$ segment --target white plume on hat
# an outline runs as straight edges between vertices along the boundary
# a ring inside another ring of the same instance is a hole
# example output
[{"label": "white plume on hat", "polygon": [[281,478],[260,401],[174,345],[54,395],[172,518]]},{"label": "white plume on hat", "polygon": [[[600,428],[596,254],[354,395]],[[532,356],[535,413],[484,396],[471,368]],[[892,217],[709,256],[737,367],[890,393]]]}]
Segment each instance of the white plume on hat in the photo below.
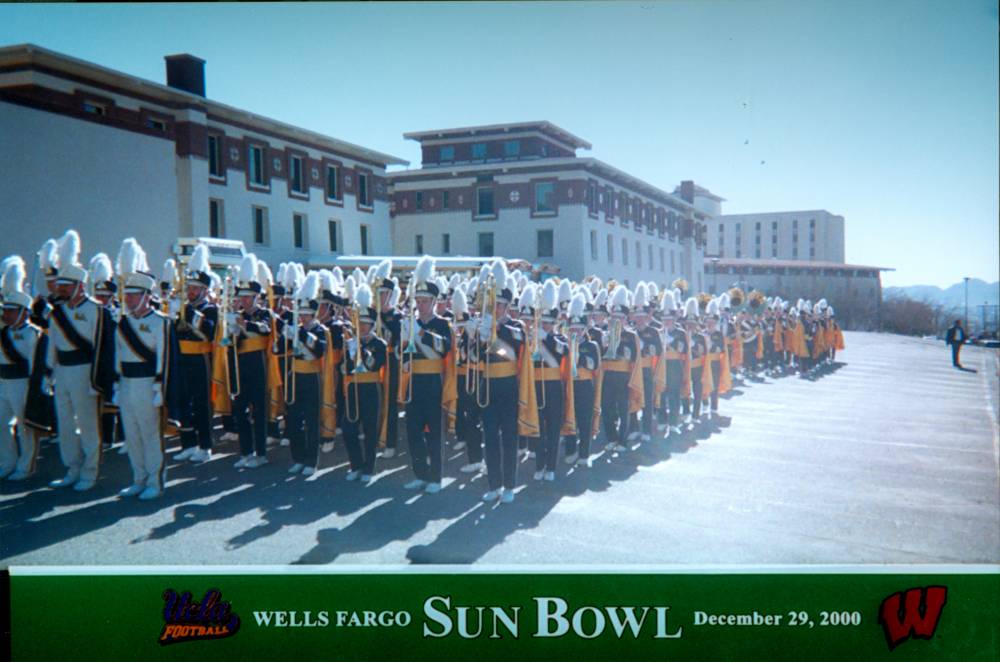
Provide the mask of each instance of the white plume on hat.
[{"label": "white plume on hat", "polygon": [[577,294],[582,294],[585,300],[585,304],[593,304],[594,298],[589,287],[585,286],[578,286],[574,291],[574,296]]},{"label": "white plume on hat", "polygon": [[698,300],[694,297],[690,297],[685,301],[683,315],[685,318],[694,319],[698,318]]},{"label": "white plume on hat", "polygon": [[256,281],[258,274],[258,259],[252,252],[243,257],[239,270],[239,282],[246,283]]},{"label": "white plume on hat", "polygon": [[392,269],[392,260],[387,258],[379,262],[375,269],[374,276],[374,281],[381,283],[381,280],[388,278],[390,276]]},{"label": "white plume on hat", "polygon": [[720,308],[720,303],[719,298],[712,298],[706,306],[706,315],[718,315]]},{"label": "white plume on hat", "polygon": [[[539,304],[542,311],[549,311],[557,306],[561,298],[562,285],[557,288],[553,279],[549,278],[543,285]],[[569,281],[562,281],[567,283]]]},{"label": "white plume on hat", "polygon": [[656,283],[652,281],[647,283],[647,288],[649,296],[651,300],[658,298],[660,293],[660,289]]},{"label": "white plume on hat", "polygon": [[346,277],[344,284],[344,297],[350,302],[354,301],[355,294],[357,287],[357,285],[353,275]]},{"label": "white plume on hat", "polygon": [[433,258],[427,255],[423,255],[418,261],[414,270],[413,280],[419,285],[431,282],[434,277],[435,269],[435,263]]},{"label": "white plume on hat", "polygon": [[100,252],[93,256],[89,264],[89,269],[91,276],[91,282],[96,284],[111,280],[113,273],[111,261],[107,254]]},{"label": "white plume on hat", "polygon": [[198,243],[195,247],[188,263],[188,270],[192,272],[210,273],[210,255],[208,246],[202,243]]},{"label": "white plume on hat", "polygon": [[388,303],[389,308],[395,308],[398,304],[401,294],[401,289],[398,285],[398,278],[394,277],[391,280],[394,286],[391,291],[389,296]]},{"label": "white plume on hat", "polygon": [[448,282],[448,288],[452,290],[458,287],[462,280],[461,276],[457,272],[451,276]]},{"label": "white plume on hat", "polygon": [[373,295],[371,290],[367,283],[362,283],[354,294],[354,300],[357,305],[363,309],[367,309],[371,307]]},{"label": "white plume on hat", "polygon": [[45,241],[37,254],[40,268],[44,271],[57,268],[57,251],[58,245],[55,239],[50,238]]},{"label": "white plume on hat", "polygon": [[468,307],[466,295],[462,287],[456,287],[452,295],[451,304],[453,314],[457,317],[468,313]]},{"label": "white plume on hat", "polygon": [[148,272],[148,266],[146,258],[146,254],[135,238],[130,237],[124,240],[121,245],[117,258],[118,272],[123,275],[132,274],[142,272]]},{"label": "white plume on hat", "polygon": [[719,308],[723,310],[728,310],[731,306],[731,300],[728,292],[724,292],[718,297],[719,301]]},{"label": "white plume on hat", "polygon": [[623,285],[617,285],[610,296],[610,305],[615,308],[628,305],[628,297],[629,293],[627,288]]},{"label": "white plume on hat", "polygon": [[508,270],[504,260],[496,259],[491,265],[490,270],[499,288],[500,287],[506,287],[506,283],[508,282]]},{"label": "white plume on hat", "polygon": [[262,286],[266,287],[273,284],[273,276],[270,268],[264,260],[258,260],[257,276],[257,280]]},{"label": "white plume on hat", "polygon": [[640,281],[637,285],[634,295],[633,307],[637,308],[644,309],[648,303],[648,294],[647,287],[645,282]]},{"label": "white plume on hat", "polygon": [[661,304],[661,311],[665,313],[671,313],[675,311],[677,307],[677,302],[673,292],[667,288],[663,293],[664,295]]},{"label": "white plume on hat", "polygon": [[335,293],[337,286],[336,280],[333,272],[324,269],[317,272],[321,291],[326,292]]},{"label": "white plume on hat", "polygon": [[515,277],[508,275],[505,287],[510,291],[512,297],[517,297],[520,290],[519,285]]},{"label": "white plume on hat", "polygon": [[671,290],[674,296],[675,300],[680,306],[680,302],[684,299],[682,293],[680,289],[675,287]]},{"label": "white plume on hat", "polygon": [[804,300],[801,298],[799,298],[796,303],[794,307],[798,310],[802,310],[805,304]]},{"label": "white plume on hat", "polygon": [[582,290],[578,290],[570,300],[567,311],[570,318],[577,318],[583,315],[586,304],[586,298]]},{"label": "white plume on hat", "polygon": [[355,287],[357,287],[363,282],[367,282],[367,277],[365,273],[359,267],[355,267],[351,275],[354,279],[355,283]]},{"label": "white plume on hat", "polygon": [[320,283],[319,272],[313,271],[307,275],[294,293],[294,298],[300,302],[306,302],[316,300],[319,294]]},{"label": "white plume on hat", "polygon": [[0,272],[0,293],[3,298],[7,299],[8,293],[12,293],[16,291],[20,291],[26,273],[24,260],[18,254],[4,258]]},{"label": "white plume on hat", "polygon": [[594,308],[599,308],[603,306],[607,301],[608,296],[608,292],[606,289],[600,288],[594,298],[593,302]]},{"label": "white plume on hat", "polygon": [[281,262],[275,274],[275,283],[284,286],[286,285],[285,279],[286,273],[288,269],[288,263]]},{"label": "white plume on hat", "polygon": [[558,296],[558,304],[569,303],[573,296],[572,285],[569,279],[564,279],[559,283]]},{"label": "white plume on hat", "polygon": [[80,238],[77,232],[71,229],[67,231],[59,241],[56,253],[57,264],[60,269],[69,266],[81,266],[79,262],[79,256],[81,248]]},{"label": "white plume on hat", "polygon": [[518,304],[518,308],[523,311],[527,311],[534,308],[536,296],[536,284],[530,284],[521,294]]},{"label": "white plume on hat", "polygon": [[590,282],[590,289],[592,296],[596,297],[599,291],[603,290],[603,283],[601,279],[595,276]]},{"label": "white plume on hat", "polygon": [[171,285],[175,282],[177,278],[176,261],[172,258],[168,258],[163,264],[160,280],[161,283],[170,283]]},{"label": "white plume on hat", "polygon": [[331,272],[333,277],[338,283],[342,284],[344,280],[344,275],[342,270],[339,266],[335,266]]}]

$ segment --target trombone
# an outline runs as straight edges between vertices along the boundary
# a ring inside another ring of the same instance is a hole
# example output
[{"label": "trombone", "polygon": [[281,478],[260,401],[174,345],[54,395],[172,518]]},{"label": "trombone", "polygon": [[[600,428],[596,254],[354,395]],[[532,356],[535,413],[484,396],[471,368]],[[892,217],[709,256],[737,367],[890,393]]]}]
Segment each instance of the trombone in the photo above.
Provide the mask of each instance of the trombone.
[{"label": "trombone", "polygon": [[[407,300],[405,304],[409,306],[409,337],[405,349],[401,349],[398,357],[400,379],[405,373],[407,380],[407,385],[403,399],[399,400],[399,404],[408,404],[412,402],[413,394],[413,365],[412,361],[418,350],[415,340],[417,329],[417,312],[414,293],[415,289],[415,281],[411,280],[408,287]],[[409,361],[403,360],[406,354],[410,354]]]},{"label": "trombone", "polygon": [[300,349],[299,332],[299,308],[293,297],[292,302],[292,318],[290,323],[295,332],[291,342],[292,350],[290,356],[287,350],[288,341],[286,337],[284,344],[285,366],[285,378],[283,382],[284,396],[285,404],[289,406],[294,404],[296,399],[296,374],[294,368],[294,361]]},{"label": "trombone", "polygon": [[[496,302],[496,282],[492,274],[488,278],[482,298],[484,305],[482,314],[490,314],[490,330],[484,357],[483,366],[478,369],[476,384],[476,403],[481,408],[487,408],[491,401],[491,394],[489,374],[490,360],[490,352],[496,343],[497,337]],[[481,340],[477,334],[477,343]],[[485,371],[485,379],[483,377]]]},{"label": "trombone", "polygon": [[235,290],[231,268],[227,272],[224,283],[224,289],[220,307],[220,344],[226,348],[227,362],[229,349],[232,346],[235,377],[235,389],[230,383],[230,399],[235,400],[240,396],[241,387],[238,352],[232,334],[232,330],[228,328],[227,316],[231,309],[235,310],[234,302]]},{"label": "trombone", "polygon": [[[478,390],[478,385],[481,374],[480,358],[480,354],[478,346],[478,323],[468,335],[468,355],[467,359],[469,364],[466,377],[465,388],[466,395],[475,395]],[[482,316],[485,303],[485,283],[482,283],[477,286],[474,302],[477,314]]]},{"label": "trombone", "polygon": [[611,320],[612,322],[610,332],[609,344],[608,348],[603,357],[604,359],[611,360],[615,359],[617,354],[620,343],[621,335],[622,320],[616,317]]},{"label": "trombone", "polygon": [[361,359],[361,347],[362,337],[360,331],[360,307],[355,303],[351,308],[350,315],[349,335],[356,339],[357,344],[355,357],[351,358],[348,350],[347,360],[351,360],[351,386],[353,386],[353,408],[349,401],[345,415],[346,420],[351,423],[357,423],[360,417],[360,410],[359,406],[360,398],[359,385],[356,378],[357,375],[370,372]]},{"label": "trombone", "polygon": [[[540,367],[544,368],[544,361],[541,353],[540,344],[541,310],[541,306],[536,303],[533,310],[532,339],[532,354],[531,359],[533,362],[538,361],[541,365]],[[540,391],[541,395],[537,406],[540,411],[545,409],[546,403],[546,394],[545,381],[542,379]]]}]

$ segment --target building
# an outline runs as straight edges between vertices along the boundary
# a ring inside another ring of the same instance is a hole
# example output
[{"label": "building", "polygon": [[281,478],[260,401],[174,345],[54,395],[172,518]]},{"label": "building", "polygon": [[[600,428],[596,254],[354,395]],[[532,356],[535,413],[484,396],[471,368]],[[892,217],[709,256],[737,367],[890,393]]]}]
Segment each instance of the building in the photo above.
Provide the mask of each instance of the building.
[{"label": "building", "polygon": [[146,249],[157,272],[177,236],[211,236],[242,240],[247,248],[272,264],[284,260],[327,262],[337,254],[385,254],[391,252],[388,164],[407,165],[402,159],[206,99],[204,61],[190,55],[166,56],[166,86],[29,45],[0,48],[0,139],[7,167],[0,183],[4,233],[2,253],[18,252],[30,260],[45,239],[72,227],[81,233],[85,261],[100,250],[115,256],[123,238],[134,235]]},{"label": "building", "polygon": [[395,255],[435,255],[501,256],[558,265],[563,275],[576,279],[592,274],[634,285],[639,279],[666,283],[683,276],[697,289],[702,287],[706,213],[692,203],[594,158],[577,156],[577,149],[591,149],[590,143],[547,121],[538,121],[413,132],[403,136],[421,143],[421,168],[391,173],[393,208],[393,245]]},{"label": "building", "polygon": [[745,259],[769,259],[843,263],[845,259],[844,240],[845,235],[844,218],[824,210],[807,210],[723,215],[719,213],[707,222],[707,237],[706,254],[722,258]]}]

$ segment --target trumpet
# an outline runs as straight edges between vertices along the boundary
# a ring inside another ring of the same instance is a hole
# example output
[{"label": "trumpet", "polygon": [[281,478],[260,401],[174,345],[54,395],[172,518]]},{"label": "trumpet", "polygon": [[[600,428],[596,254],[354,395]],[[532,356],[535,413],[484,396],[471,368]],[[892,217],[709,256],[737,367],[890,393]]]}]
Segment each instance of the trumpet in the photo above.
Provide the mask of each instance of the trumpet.
[{"label": "trumpet", "polygon": [[[479,381],[481,374],[481,368],[479,358],[480,353],[478,347],[479,335],[477,326],[469,333],[468,342],[468,353],[469,367],[466,379],[465,388],[467,396],[477,394]],[[485,283],[480,283],[477,288],[474,300],[474,306],[478,314],[482,317],[485,305]]]},{"label": "trumpet", "polygon": [[235,400],[241,392],[238,354],[233,337],[233,330],[228,328],[227,318],[230,309],[234,309],[235,289],[231,268],[227,273],[224,283],[224,289],[220,304],[220,327],[218,331],[220,339],[220,344],[226,347],[227,362],[229,349],[231,346],[234,354],[235,389],[230,386],[230,399]]},{"label": "trumpet", "polygon": [[[412,289],[413,283],[411,280],[411,291],[408,295],[407,300],[407,304],[410,310],[409,315],[409,336],[406,348],[399,353],[399,372],[401,379],[405,372],[407,376],[407,386],[404,398],[399,402],[402,404],[409,404],[412,400],[413,394],[412,365],[413,358],[418,350],[415,340],[417,328],[417,312],[415,299],[412,294]],[[410,353],[410,361],[404,361],[404,356]]]}]

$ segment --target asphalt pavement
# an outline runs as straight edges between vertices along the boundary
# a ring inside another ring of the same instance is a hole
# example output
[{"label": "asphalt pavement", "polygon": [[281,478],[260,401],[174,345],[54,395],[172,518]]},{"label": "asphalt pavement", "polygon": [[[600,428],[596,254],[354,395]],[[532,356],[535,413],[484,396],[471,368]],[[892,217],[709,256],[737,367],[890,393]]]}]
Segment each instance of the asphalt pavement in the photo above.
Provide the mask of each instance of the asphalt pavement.
[{"label": "asphalt pavement", "polygon": [[944,343],[890,335],[848,332],[837,363],[813,381],[790,376],[739,385],[721,402],[721,418],[666,441],[654,440],[622,454],[601,453],[589,469],[561,467],[555,482],[533,481],[534,460],[519,464],[517,499],[510,505],[481,504],[486,478],[459,473],[466,452],[446,452],[444,489],[437,495],[415,494],[401,489],[412,477],[407,452],[379,463],[375,480],[367,486],[345,482],[346,457],[342,444],[321,458],[320,472],[308,478],[286,474],[291,463],[288,448],[270,447],[270,464],[256,469],[235,469],[237,443],[222,442],[213,460],[203,465],[169,462],[166,495],[150,503],[118,498],[116,492],[131,483],[126,455],[105,453],[98,487],[87,493],[49,489],[47,482],[64,474],[55,445],[43,445],[36,477],[23,483],[0,482],[0,565],[174,565],[482,563],[489,564],[709,564],[1000,563],[1000,486],[998,482],[997,351],[970,347],[963,350],[964,372],[953,368]]}]

